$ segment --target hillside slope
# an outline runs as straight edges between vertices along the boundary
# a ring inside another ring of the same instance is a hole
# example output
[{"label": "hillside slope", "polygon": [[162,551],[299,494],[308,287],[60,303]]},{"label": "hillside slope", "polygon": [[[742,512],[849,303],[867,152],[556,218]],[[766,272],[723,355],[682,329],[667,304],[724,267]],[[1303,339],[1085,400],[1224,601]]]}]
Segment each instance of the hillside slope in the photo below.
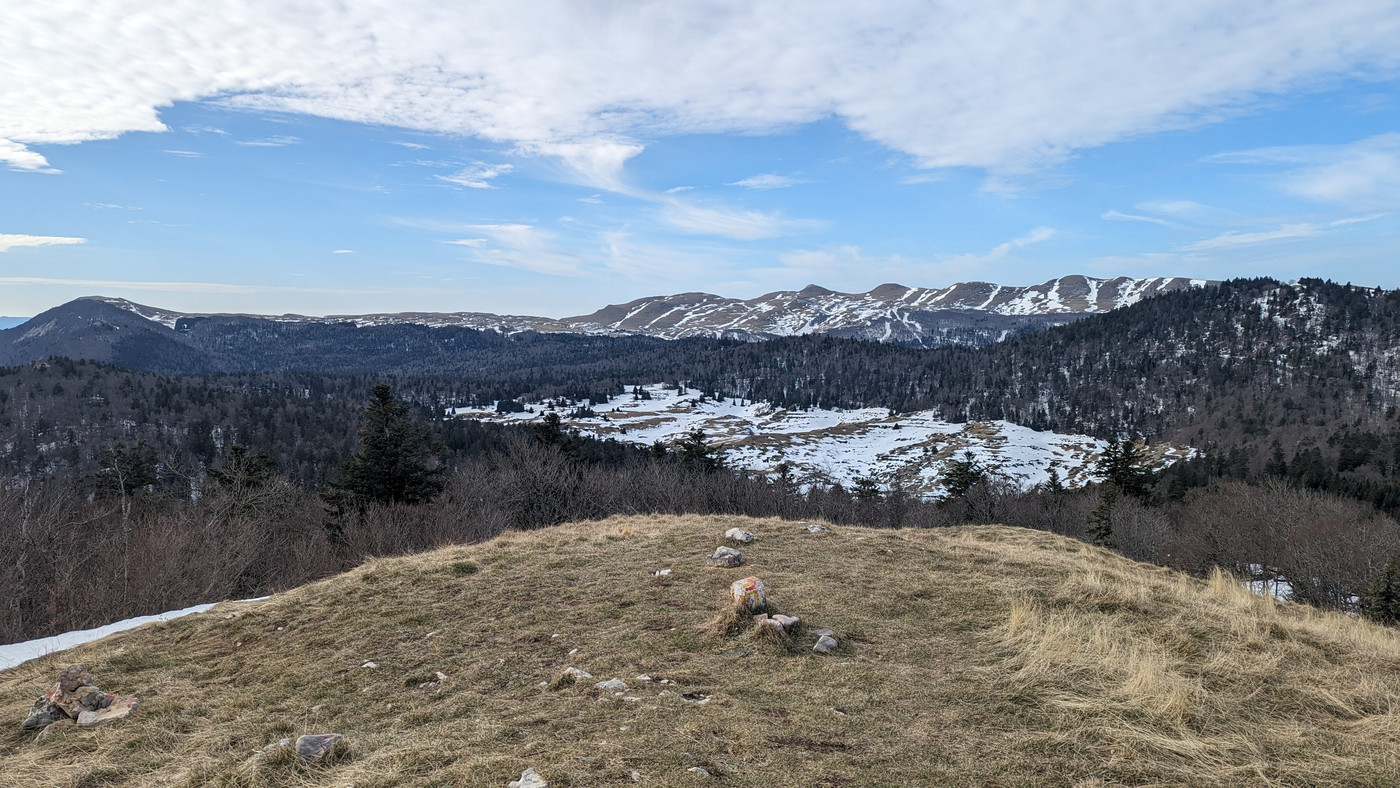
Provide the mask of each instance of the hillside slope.
[{"label": "hillside slope", "polygon": [[[62,726],[40,740],[10,724],[0,734],[0,783],[31,786],[351,785],[368,786],[503,785],[534,766],[555,786],[629,784],[634,770],[644,785],[694,784],[701,766],[721,785],[810,785],[1393,784],[1400,779],[1400,636],[1366,624],[1254,596],[1223,578],[1204,583],[1047,534],[994,527],[893,531],[835,528],[819,534],[787,521],[663,517],[619,519],[555,528],[409,558],[374,561],[349,573],[258,602],[220,605],[211,612],[141,629],[0,672],[0,716],[18,722],[60,668],[81,661],[108,691],[140,695],[143,706],[132,720],[93,730]],[[836,632],[841,647],[826,658],[811,653],[812,634],[800,634],[793,650],[748,635],[720,636],[711,624],[732,580],[751,574],[764,579],[775,608]],[[249,766],[253,752],[284,737],[332,731],[347,735],[344,755],[312,769],[284,757]],[[740,569],[705,568],[703,558],[732,524],[758,533]],[[556,681],[570,664],[596,677],[572,686]],[[630,685],[620,697],[591,685],[613,677]]]}]

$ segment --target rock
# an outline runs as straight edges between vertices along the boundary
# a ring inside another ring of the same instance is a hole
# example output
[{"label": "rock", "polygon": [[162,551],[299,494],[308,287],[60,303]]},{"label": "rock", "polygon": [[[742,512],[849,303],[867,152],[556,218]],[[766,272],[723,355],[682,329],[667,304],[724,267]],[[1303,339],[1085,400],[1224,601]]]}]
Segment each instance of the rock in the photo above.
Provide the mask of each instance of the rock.
[{"label": "rock", "polygon": [[379,665],[373,661],[366,661],[360,666],[364,669],[376,669]]},{"label": "rock", "polygon": [[593,678],[593,675],[584,670],[576,667],[570,666],[563,671],[563,675],[574,679],[575,680],[580,680]]},{"label": "rock", "polygon": [[706,562],[708,566],[731,568],[739,566],[742,562],[742,554],[739,550],[725,546],[721,546],[716,549],[714,553],[707,558]]},{"label": "rock", "polygon": [[506,788],[548,788],[548,782],[532,767],[524,770],[519,780],[509,782]]},{"label": "rock", "polygon": [[756,538],[754,534],[739,528],[735,527],[728,529],[725,533],[725,538],[737,542],[747,544],[753,542]]},{"label": "rock", "polygon": [[104,692],[93,684],[93,676],[80,665],[72,665],[61,672],[56,681],[35,704],[23,725],[27,729],[42,728],[60,719],[77,719],[80,725],[89,726],[127,717],[136,709],[140,702],[134,697],[120,698]]},{"label": "rock", "polygon": [[619,679],[614,679],[598,682],[594,684],[595,688],[608,691],[624,691],[628,688],[627,684]]},{"label": "rock", "polygon": [[139,706],[139,700],[134,697],[125,697],[117,698],[109,696],[105,705],[97,710],[84,710],[77,715],[77,725],[87,727],[95,726],[129,717]]},{"label": "rock", "polygon": [[697,767],[690,767],[687,771],[690,773],[702,778],[708,778],[712,776],[705,768],[696,766]]},{"label": "rock", "polygon": [[789,631],[795,626],[800,623],[800,618],[796,617],[779,614],[775,614],[770,618],[779,624],[785,631]]},{"label": "rock", "polygon": [[61,720],[71,719],[64,710],[44,697],[37,700],[28,716],[22,724],[22,728],[28,730],[45,729],[50,725]]},{"label": "rock", "polygon": [[673,570],[669,568],[657,570],[654,572],[654,576],[661,577],[667,576],[671,574]]},{"label": "rock", "polygon": [[635,680],[642,682],[648,682],[652,681],[652,677],[648,675],[644,674],[640,674],[635,676]]},{"label": "rock", "polygon": [[819,525],[815,524],[810,524],[806,526],[807,532],[812,533],[818,533],[830,530],[824,526]]},{"label": "rock", "polygon": [[755,617],[755,631],[760,632],[768,627],[780,634],[786,631],[784,627],[775,619],[765,616],[761,617]]},{"label": "rock", "polygon": [[838,647],[838,641],[829,635],[821,635],[814,647],[814,652],[820,654],[829,654]]},{"label": "rock", "polygon": [[300,736],[296,741],[296,751],[298,756],[310,763],[319,763],[338,743],[344,739],[344,735],[337,733],[330,733],[326,734],[311,734]]},{"label": "rock", "polygon": [[630,779],[634,782],[641,782],[642,776],[638,771],[632,770],[630,774]]},{"label": "rock", "polygon": [[755,577],[748,577],[731,584],[731,593],[736,603],[744,605],[750,610],[758,610],[764,607],[766,603],[766,596],[763,583]]}]

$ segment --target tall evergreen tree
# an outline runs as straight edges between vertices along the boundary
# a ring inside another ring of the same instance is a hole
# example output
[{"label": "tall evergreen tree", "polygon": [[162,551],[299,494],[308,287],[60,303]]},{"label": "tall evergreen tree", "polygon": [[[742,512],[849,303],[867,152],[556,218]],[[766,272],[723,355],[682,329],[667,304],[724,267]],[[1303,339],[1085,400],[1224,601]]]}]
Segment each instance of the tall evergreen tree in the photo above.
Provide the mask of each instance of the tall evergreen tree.
[{"label": "tall evergreen tree", "polygon": [[1362,616],[1375,622],[1392,626],[1400,623],[1400,564],[1395,559],[1391,559],[1361,597],[1359,607]]},{"label": "tall evergreen tree", "polygon": [[371,398],[365,410],[359,434],[360,447],[353,457],[342,465],[340,478],[331,484],[332,497],[348,496],[355,502],[418,504],[428,502],[444,489],[443,468],[431,463],[430,427],[413,423],[408,405],[396,399],[388,383],[377,383],[371,389]]}]

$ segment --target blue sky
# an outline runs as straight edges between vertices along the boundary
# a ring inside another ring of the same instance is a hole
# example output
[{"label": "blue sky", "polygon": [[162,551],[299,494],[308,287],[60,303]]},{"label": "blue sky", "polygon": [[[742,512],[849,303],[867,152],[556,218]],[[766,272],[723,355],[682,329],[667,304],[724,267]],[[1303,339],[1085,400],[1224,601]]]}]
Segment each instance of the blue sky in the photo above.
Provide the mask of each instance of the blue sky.
[{"label": "blue sky", "polygon": [[478,311],[569,316],[644,295],[698,290],[743,297],[812,284],[859,292],[889,281],[930,287],[973,279],[1023,285],[1062,275],[1323,278],[1400,288],[1400,6],[1382,2],[1191,3],[1148,12],[1120,4],[986,2],[969,14],[958,4],[879,2],[855,10],[839,3],[542,3],[531,6],[402,2],[191,3],[115,1],[99,9],[60,3],[19,9],[0,36],[0,83],[21,88],[0,93],[0,315],[29,315],[80,295],[106,294],[179,310],[322,314],[400,311]]}]

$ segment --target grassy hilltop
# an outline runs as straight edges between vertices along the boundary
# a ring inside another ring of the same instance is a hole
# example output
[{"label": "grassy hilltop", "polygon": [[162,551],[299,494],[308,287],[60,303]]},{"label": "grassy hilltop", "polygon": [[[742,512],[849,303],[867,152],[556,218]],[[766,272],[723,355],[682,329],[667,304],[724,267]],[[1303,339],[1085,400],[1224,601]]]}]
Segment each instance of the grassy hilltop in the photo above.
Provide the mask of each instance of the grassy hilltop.
[{"label": "grassy hilltop", "polygon": [[[1400,783],[1400,635],[1362,622],[1254,596],[1222,577],[1203,582],[1045,533],[990,527],[889,531],[837,527],[816,535],[794,522],[694,516],[620,518],[504,536],[483,544],[367,563],[351,572],[258,602],[222,604],[211,612],[132,631],[0,673],[0,786],[504,786],[532,765],[555,787],[631,784],[634,770],[644,785],[1111,785],[1116,784],[1371,785]],[[140,696],[143,706],[132,719],[92,730],[63,724],[41,739],[18,728],[34,699],[64,666],[83,662],[106,691]],[[831,656],[812,655],[810,631],[788,643],[714,632],[731,581],[752,574],[765,581],[773,608],[835,631],[841,647]],[[317,768],[274,756],[250,766],[254,752],[284,737],[333,731],[347,735],[343,752]],[[738,569],[706,568],[703,559],[735,524],[758,534]],[[591,684],[614,677],[630,685],[620,698]],[[570,664],[594,675],[573,685],[558,680]]]}]

